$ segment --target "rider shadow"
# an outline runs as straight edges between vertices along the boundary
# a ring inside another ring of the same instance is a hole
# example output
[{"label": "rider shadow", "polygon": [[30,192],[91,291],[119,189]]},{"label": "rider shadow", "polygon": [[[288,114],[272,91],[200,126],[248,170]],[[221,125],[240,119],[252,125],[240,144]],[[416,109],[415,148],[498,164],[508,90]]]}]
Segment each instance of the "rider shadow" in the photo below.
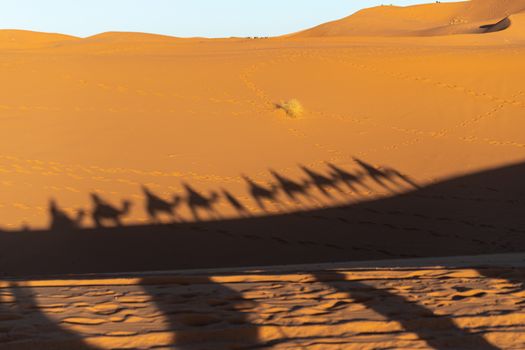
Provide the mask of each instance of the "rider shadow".
[{"label": "rider shadow", "polygon": [[240,292],[216,282],[205,276],[192,277],[192,283],[171,285],[150,285],[144,280],[143,289],[150,295],[158,310],[165,316],[168,329],[173,334],[172,343],[168,346],[173,346],[177,349],[239,349],[250,348],[258,345],[258,327],[250,322],[249,314],[257,307],[256,303],[245,299]]},{"label": "rider shadow", "polygon": [[339,167],[331,163],[327,163],[327,165],[331,171],[331,175],[334,181],[344,183],[348,188],[348,189],[357,195],[361,195],[361,190],[365,190],[370,191],[371,189],[362,179],[362,174],[354,174]]},{"label": "rider shadow", "polygon": [[301,165],[300,168],[307,174],[310,179],[310,183],[316,187],[324,196],[330,199],[334,199],[332,195],[329,191],[331,189],[335,190],[344,195],[344,193],[338,185],[338,179],[330,177],[328,177],[310,169],[310,168]]},{"label": "rider shadow", "polygon": [[81,335],[73,333],[61,327],[58,322],[51,319],[43,313],[41,308],[36,301],[34,292],[29,288],[17,285],[17,282],[11,282],[9,287],[6,291],[10,292],[14,300],[14,303],[0,305],[12,305],[8,309],[0,310],[3,317],[1,321],[14,322],[14,329],[18,328],[23,331],[18,337],[15,331],[7,333],[2,338],[2,344],[1,348],[10,349],[60,349],[97,350],[94,346],[89,345],[84,342]]},{"label": "rider shadow", "polygon": [[270,169],[270,172],[277,182],[278,187],[286,194],[289,199],[298,204],[301,205],[303,204],[300,198],[308,199],[307,200],[316,204],[320,201],[313,195],[309,191],[309,184],[307,181],[303,181],[303,183],[300,183],[285,177],[277,172]]},{"label": "rider shadow", "polygon": [[50,226],[49,227],[50,231],[60,231],[77,230],[82,228],[82,222],[84,218],[86,213],[83,209],[79,209],[75,218],[70,217],[65,211],[60,208],[55,200],[51,199],[49,203]]},{"label": "rider shadow", "polygon": [[109,222],[118,227],[122,226],[122,218],[126,216],[130,213],[132,204],[129,200],[123,200],[122,203],[121,208],[114,206],[105,200],[101,198],[98,194],[92,192],[91,196],[93,207],[91,215],[94,223],[97,228],[101,228],[104,227],[104,224]]},{"label": "rider shadow", "polygon": [[173,221],[171,222],[183,221],[182,217],[176,212],[177,207],[181,204],[182,200],[180,196],[174,196],[171,202],[162,198],[155,194],[145,186],[142,186],[142,190],[145,197],[145,210],[151,222],[156,223],[163,223],[158,216],[162,214],[167,216]]},{"label": "rider shadow", "polygon": [[[337,272],[322,273],[314,274],[317,281],[333,288],[339,292],[348,294],[350,298],[359,300],[362,305],[392,321],[398,322],[403,328],[405,332],[417,334],[418,338],[425,341],[431,349],[441,350],[450,349],[452,345],[447,343],[446,336],[452,336],[455,338],[468,339],[469,348],[488,350],[497,350],[498,348],[491,344],[480,334],[470,333],[458,327],[451,318],[443,315],[436,315],[430,310],[423,306],[408,300],[385,289],[379,289],[361,282],[355,281],[346,281],[344,274]],[[353,294],[362,289],[367,290],[368,297],[364,298],[360,295],[353,296]],[[420,318],[431,319],[433,322],[418,322],[413,318]]]},{"label": "rider shadow", "polygon": [[250,212],[240,200],[238,199],[228,191],[223,188],[221,189],[223,197],[227,200],[227,201],[237,212],[240,217],[251,217],[251,213]]},{"label": "rider shadow", "polygon": [[183,186],[186,192],[186,203],[190,210],[195,221],[202,221],[199,215],[199,210],[204,210],[208,215],[212,219],[220,219],[221,217],[220,213],[215,209],[215,205],[220,198],[216,192],[212,191],[208,197],[200,193],[189,185],[190,184],[184,182]]},{"label": "rider shadow", "polygon": [[255,182],[247,176],[243,175],[241,176],[246,182],[248,186],[248,191],[250,195],[253,199],[262,212],[268,213],[268,208],[267,210],[265,202],[270,202],[277,206],[281,210],[283,209],[283,205],[277,197],[278,193],[278,186],[273,185],[269,188],[263,186]]}]

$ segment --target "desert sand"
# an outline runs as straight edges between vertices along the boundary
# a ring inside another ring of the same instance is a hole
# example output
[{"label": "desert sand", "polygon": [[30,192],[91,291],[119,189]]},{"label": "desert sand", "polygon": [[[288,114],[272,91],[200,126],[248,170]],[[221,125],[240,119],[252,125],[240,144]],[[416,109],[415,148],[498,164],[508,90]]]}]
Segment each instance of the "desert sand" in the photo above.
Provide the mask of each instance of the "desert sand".
[{"label": "desert sand", "polygon": [[[250,197],[241,173],[264,185],[276,182],[269,169],[301,183],[309,178],[297,165],[305,166],[322,175],[330,173],[326,161],[351,172],[359,169],[351,158],[356,156],[370,164],[393,167],[422,185],[523,160],[523,112],[525,108],[522,61],[524,31],[522,13],[511,14],[511,27],[495,33],[430,37],[419,35],[404,37],[328,36],[310,37],[303,34],[267,39],[185,39],[134,33],[107,33],[84,39],[59,35],[10,31],[2,32],[0,72],[5,83],[1,86],[0,117],[2,121],[0,227],[8,229],[49,227],[49,199],[56,199],[60,207],[73,216],[76,209],[91,210],[90,193],[95,192],[118,208],[124,198],[134,203],[124,222],[147,223],[141,184],[168,201],[175,194],[184,195],[183,180],[205,196],[225,189],[254,214],[263,214]],[[468,13],[464,20],[474,24],[498,22],[504,13],[520,10],[519,1],[479,1],[463,4],[438,4],[402,9],[387,6],[357,14],[355,20],[385,12],[394,24],[413,12],[437,17],[426,30],[459,13]],[[329,198],[312,190],[319,198],[304,206],[323,207],[352,200],[352,191]],[[305,109],[301,117],[291,118],[274,104],[296,98]],[[223,196],[213,205],[224,216],[236,216],[236,211]],[[185,206],[179,208],[180,215],[188,220],[193,218]],[[374,188],[364,195],[374,198],[383,194]],[[352,17],[332,28],[344,29],[344,23],[352,23]],[[299,209],[281,193],[291,210]],[[86,217],[83,226],[92,226],[92,220]]]},{"label": "desert sand", "polygon": [[[408,265],[413,267],[391,268],[307,265],[255,270],[203,271],[140,275],[124,277],[110,276],[76,279],[70,276],[67,280],[21,280],[0,283],[2,328],[10,330],[1,337],[0,349],[268,349],[521,349],[525,343],[523,324],[523,253],[508,259],[500,257],[465,257],[460,260],[449,259],[448,266],[428,267],[424,261],[389,261],[390,266]],[[473,266],[490,262],[494,267],[465,268],[460,265]]]},{"label": "desert sand", "polygon": [[[189,349],[258,345],[279,348],[339,349],[354,348],[523,349],[522,270],[508,269],[524,259],[507,254],[525,252],[525,132],[525,68],[525,0],[474,0],[467,2],[400,7],[382,6],[307,30],[273,38],[186,39],[142,33],[104,33],[87,38],[13,30],[0,31],[0,119],[2,134],[0,141],[0,305],[1,349],[33,349],[35,342],[51,349],[168,348],[175,343]],[[502,253],[511,264],[473,262],[459,266],[449,263],[454,256],[479,256]],[[250,275],[249,266],[338,263],[339,268],[306,266],[300,273],[272,268]],[[422,266],[390,264],[391,259],[414,259],[444,257],[441,271],[430,262]],[[369,275],[348,262],[382,260],[383,267]],[[202,273],[173,273],[163,278],[143,272],[199,268]],[[288,114],[281,106],[297,100],[303,111]],[[209,272],[210,267],[227,269],[220,273]],[[413,269],[388,269],[400,265]]]}]

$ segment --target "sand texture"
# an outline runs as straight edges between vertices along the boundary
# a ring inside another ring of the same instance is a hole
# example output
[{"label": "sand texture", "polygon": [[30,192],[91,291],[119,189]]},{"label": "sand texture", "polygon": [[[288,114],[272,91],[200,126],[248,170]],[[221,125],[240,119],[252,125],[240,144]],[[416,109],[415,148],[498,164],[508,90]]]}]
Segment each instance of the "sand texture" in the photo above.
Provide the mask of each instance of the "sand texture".
[{"label": "sand texture", "polygon": [[523,290],[524,272],[522,268],[422,268],[353,270],[342,268],[334,270],[303,266],[310,273],[294,273],[270,270],[244,273],[154,275],[130,278],[83,279],[3,282],[0,286],[0,322],[2,329],[0,349],[281,349],[508,349],[521,349],[525,346],[523,306]]}]

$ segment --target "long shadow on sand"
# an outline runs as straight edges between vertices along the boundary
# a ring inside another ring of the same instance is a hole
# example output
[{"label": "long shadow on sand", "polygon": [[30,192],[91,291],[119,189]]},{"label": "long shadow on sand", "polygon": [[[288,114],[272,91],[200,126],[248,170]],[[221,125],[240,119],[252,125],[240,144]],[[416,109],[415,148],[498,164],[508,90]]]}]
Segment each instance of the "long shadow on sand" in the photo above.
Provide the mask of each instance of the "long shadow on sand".
[{"label": "long shadow on sand", "polygon": [[468,332],[458,327],[450,317],[436,315],[423,306],[390,292],[386,289],[378,289],[357,281],[345,281],[345,275],[337,272],[330,272],[316,275],[317,280],[333,288],[339,292],[346,293],[352,298],[354,293],[367,292],[367,298],[357,297],[363,305],[389,320],[399,322],[405,331],[415,333],[419,339],[423,340],[433,349],[439,349],[464,348],[486,350],[500,349],[491,344],[481,335]]},{"label": "long shadow on sand", "polygon": [[12,328],[2,326],[2,335],[0,343],[0,348],[5,349],[45,349],[68,350],[72,349],[79,350],[96,350],[97,348],[89,345],[84,342],[80,336],[63,328],[56,322],[43,313],[42,309],[38,305],[33,291],[29,288],[18,286],[16,282],[11,282],[9,288],[2,291],[4,293],[9,292],[13,298],[13,303],[1,303],[0,312],[1,316],[1,321],[9,321]]},{"label": "long shadow on sand", "polygon": [[[49,212],[58,224],[53,231],[0,232],[0,264],[6,277],[39,276],[50,277],[54,274],[111,273],[141,271],[155,271],[194,268],[243,267],[265,265],[336,262],[363,260],[486,254],[525,251],[525,218],[522,214],[525,210],[525,162],[444,181],[388,198],[329,208],[269,216],[215,221],[74,230],[76,220],[68,217],[54,202]],[[249,310],[234,304],[247,304],[240,293],[203,277],[202,281],[190,284],[188,288],[203,288],[213,302],[203,305],[192,305],[200,300],[183,300],[183,306],[190,312],[181,312],[179,304],[173,302],[173,294],[158,286],[143,286],[166,317],[176,345],[181,348],[207,342],[224,342],[248,347],[257,343],[258,328],[249,322]],[[379,290],[359,282],[348,282],[338,273],[317,275],[318,280],[340,291],[352,294],[353,289],[366,288],[381,301],[362,301],[366,306],[389,319],[399,322],[405,330],[416,333],[433,348],[444,349],[460,337],[476,349],[497,349],[480,336],[460,329],[449,318],[434,315],[428,310],[386,290]],[[27,307],[35,311],[34,319],[38,325],[57,335],[69,348],[88,349],[79,337],[63,329],[39,311],[31,291],[13,284],[11,290],[16,301],[11,311]],[[523,270],[479,269],[480,273],[491,278],[504,278],[523,287]],[[391,189],[397,180],[410,184],[411,180],[389,170],[381,170],[388,177],[376,176]],[[439,327],[440,339],[431,336],[432,330],[408,318],[413,314],[432,319],[429,324]],[[359,178],[334,167],[333,172],[359,186]],[[209,309],[202,314],[220,314],[221,318],[207,318],[194,312],[203,307]],[[273,198],[272,188],[263,193]],[[259,185],[247,180],[255,190]],[[393,183],[390,176],[398,176]],[[100,198],[98,204],[105,204]]]},{"label": "long shadow on sand", "polygon": [[178,285],[176,294],[168,286],[164,286],[143,284],[143,288],[151,297],[156,306],[165,315],[168,324],[166,330],[173,333],[173,345],[178,349],[210,349],[214,348],[227,349],[238,349],[247,348],[258,344],[258,333],[257,326],[250,323],[248,317],[250,310],[254,307],[252,302],[245,300],[242,294],[221,284],[215,283],[206,277],[196,277],[194,282],[183,287]]},{"label": "long shadow on sand", "polygon": [[[0,232],[0,262],[2,272],[7,276],[146,271],[217,267],[235,267],[428,257],[489,254],[525,251],[525,181],[525,162],[448,180],[387,198],[328,208],[264,216],[253,216],[235,219],[117,227],[71,230],[69,224],[60,226],[55,231]],[[247,179],[253,196],[261,202],[276,200],[275,188],[263,187]],[[191,189],[188,197],[200,198]],[[207,204],[210,199],[207,195],[201,202]],[[202,203],[196,198],[193,203]],[[61,211],[55,207],[55,214]]]}]

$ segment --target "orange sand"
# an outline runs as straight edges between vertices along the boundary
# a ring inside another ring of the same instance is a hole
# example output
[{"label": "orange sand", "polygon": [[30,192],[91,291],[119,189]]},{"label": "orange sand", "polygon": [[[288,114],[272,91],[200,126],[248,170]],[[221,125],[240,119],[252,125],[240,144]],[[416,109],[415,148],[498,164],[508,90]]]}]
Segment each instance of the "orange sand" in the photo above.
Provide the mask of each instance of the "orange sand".
[{"label": "orange sand", "polygon": [[[3,133],[0,142],[0,228],[45,227],[49,224],[47,201],[53,196],[69,214],[78,208],[91,209],[89,193],[95,191],[115,205],[125,198],[135,202],[127,222],[146,222],[140,185],[145,184],[160,197],[167,198],[182,191],[181,179],[205,194],[225,188],[254,212],[259,212],[247,194],[241,173],[263,183],[271,181],[268,167],[299,181],[306,176],[296,167],[300,163],[326,174],[325,161],[351,170],[356,168],[351,156],[358,156],[370,163],[392,166],[422,183],[522,160],[525,148],[524,124],[525,98],[523,61],[525,32],[525,14],[515,13],[525,7],[525,1],[476,0],[469,3],[437,4],[401,9],[388,6],[373,9],[301,34],[269,39],[184,39],[135,33],[107,33],[84,39],[58,35],[12,31],[0,32],[0,73],[3,83],[0,89],[0,119]],[[427,37],[430,32],[470,32],[459,28],[494,23],[509,14],[512,25],[497,33]],[[300,118],[290,118],[273,103],[293,98],[299,99],[306,111]],[[227,202],[220,199],[216,208],[225,216],[235,214]],[[412,36],[372,38],[370,34]],[[368,23],[366,33],[352,23]],[[407,28],[407,17],[419,20]],[[461,18],[460,24],[450,24],[455,17]],[[181,215],[189,219],[189,212],[183,208]],[[316,37],[327,34],[337,37]]]},{"label": "orange sand", "polygon": [[[493,257],[494,268],[429,268],[414,260],[411,268],[369,269],[353,269],[348,266],[299,266],[291,268],[272,268],[261,271],[213,271],[206,273],[175,272],[159,276],[152,274],[126,278],[82,279],[78,280],[6,281],[0,285],[0,319],[5,333],[0,339],[0,349],[155,349],[159,348],[196,349],[231,349],[256,347],[263,349],[370,349],[385,348],[408,349],[519,349],[525,345],[523,303],[524,268],[507,269],[506,264]],[[484,257],[465,257],[471,267],[488,260]],[[523,254],[508,262],[523,266]]]},{"label": "orange sand", "polygon": [[[520,159],[523,142],[519,117],[524,108],[520,46],[515,38],[520,23],[514,23],[508,31],[488,35],[435,38],[370,39],[350,38],[324,39],[219,40],[179,39],[142,34],[109,33],[82,40],[63,36],[11,31],[2,32],[2,74],[4,81],[0,109],[4,133],[2,140],[2,223],[16,226],[22,221],[41,225],[48,196],[56,196],[68,207],[82,206],[87,201],[87,191],[96,190],[113,198],[128,197],[140,199],[137,193],[139,183],[145,183],[161,193],[177,192],[181,178],[205,189],[223,185],[242,196],[243,192],[238,176],[241,172],[263,179],[269,166],[284,172],[293,171],[297,162],[318,167],[320,161],[331,161],[350,165],[350,156],[358,155],[372,162],[392,165],[423,181]],[[292,120],[273,108],[273,103],[296,96],[308,111],[301,119]],[[442,15],[453,7],[471,7],[475,4],[444,4],[410,8],[402,11],[421,11],[428,16]],[[498,9],[492,17],[480,10],[479,18],[495,19],[507,10]],[[367,12],[390,11],[390,6]],[[435,7],[445,7],[436,13]]]},{"label": "orange sand", "polygon": [[295,35],[301,37],[340,36],[426,36],[477,33],[506,29],[508,25],[502,26],[495,26],[499,21],[510,16],[510,22],[519,25],[524,21],[519,13],[525,10],[525,0],[472,0],[462,2],[430,4],[406,7],[390,6],[381,6],[364,10],[343,19],[323,24]]},{"label": "orange sand", "polygon": [[[523,186],[525,139],[525,68],[525,0],[474,0],[464,3],[436,4],[404,8],[386,6],[363,11],[353,16],[285,37],[266,39],[184,39],[137,33],[106,33],[83,39],[63,35],[0,30],[0,126],[0,229],[48,228],[50,198],[56,199],[55,214],[83,208],[91,215],[90,193],[94,192],[117,206],[125,198],[133,203],[123,223],[147,223],[142,185],[166,200],[184,194],[183,181],[211,199],[223,218],[238,215],[222,190],[226,190],[255,215],[266,215],[249,195],[243,174],[270,188],[277,183],[270,170],[305,185],[307,177],[300,164],[329,177],[328,162],[359,175],[363,170],[352,158],[400,170],[390,190],[368,175],[357,193],[347,187],[309,190],[318,199],[296,203],[279,191],[280,207],[268,205],[269,213],[328,207],[333,208],[279,216],[171,226],[145,226],[75,232],[63,228],[57,232],[0,233],[3,276],[43,275],[41,280],[0,280],[0,349],[144,349],[179,348],[366,349],[389,348],[416,349],[524,349],[523,254],[381,262],[372,270],[370,263],[246,269],[248,265],[278,264],[496,253],[523,250]],[[128,274],[133,271],[193,268],[245,266],[236,270]],[[274,105],[295,98],[304,106],[304,113],[293,118]],[[186,205],[178,211],[185,220],[192,220]],[[425,188],[414,189],[406,179],[412,179]],[[97,272],[89,277],[63,274]],[[46,275],[62,273],[58,281]],[[100,272],[126,272],[109,276]]]}]

